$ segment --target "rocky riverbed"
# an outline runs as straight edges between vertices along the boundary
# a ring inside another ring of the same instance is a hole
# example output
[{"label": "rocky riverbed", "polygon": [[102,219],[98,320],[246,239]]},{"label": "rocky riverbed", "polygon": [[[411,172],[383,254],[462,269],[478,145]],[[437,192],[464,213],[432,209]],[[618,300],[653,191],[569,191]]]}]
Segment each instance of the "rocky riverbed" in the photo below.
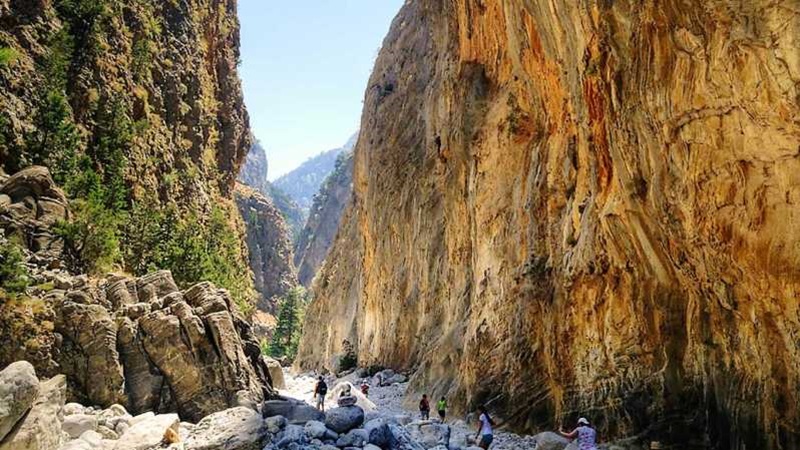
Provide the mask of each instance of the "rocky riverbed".
[{"label": "rocky riverbed", "polygon": [[[368,397],[357,390],[361,380],[353,374],[337,379],[329,377],[325,413],[311,405],[316,377],[310,374],[296,376],[284,371],[285,389],[280,390],[280,395],[257,405],[251,403],[222,410],[208,415],[195,423],[184,420],[176,413],[159,414],[150,411],[133,416],[119,403],[103,408],[67,402],[67,380],[62,374],[43,381],[37,378],[33,364],[19,360],[0,371],[0,450],[283,450],[478,450],[473,441],[474,430],[461,418],[448,419],[443,423],[438,420],[419,420],[403,401],[407,385],[406,376],[385,371],[368,380],[371,387]],[[498,430],[492,449],[503,450],[541,449],[554,450],[577,450],[575,444],[549,432],[526,437]],[[640,450],[641,445],[601,445],[603,450]]]}]

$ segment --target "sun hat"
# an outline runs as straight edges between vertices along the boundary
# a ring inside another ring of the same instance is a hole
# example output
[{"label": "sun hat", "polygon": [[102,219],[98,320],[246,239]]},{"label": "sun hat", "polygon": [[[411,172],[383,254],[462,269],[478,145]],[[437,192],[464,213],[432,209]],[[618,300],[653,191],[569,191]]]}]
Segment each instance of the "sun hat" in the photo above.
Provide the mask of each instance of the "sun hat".
[{"label": "sun hat", "polygon": [[585,418],[581,417],[583,418],[579,418],[578,423],[580,425],[589,425],[589,421]]}]

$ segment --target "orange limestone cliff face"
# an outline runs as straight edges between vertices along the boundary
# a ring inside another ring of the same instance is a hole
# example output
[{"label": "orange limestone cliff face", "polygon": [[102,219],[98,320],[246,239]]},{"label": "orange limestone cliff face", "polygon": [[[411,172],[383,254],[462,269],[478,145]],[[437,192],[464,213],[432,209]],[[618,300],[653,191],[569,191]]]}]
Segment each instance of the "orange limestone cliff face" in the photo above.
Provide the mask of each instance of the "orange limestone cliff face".
[{"label": "orange limestone cliff face", "polygon": [[606,438],[639,434],[684,448],[800,449],[800,3],[789,2],[700,0],[625,1],[411,0],[404,5],[383,45],[367,90],[354,167],[354,194],[328,258],[317,279],[298,360],[303,367],[333,366],[345,339],[356,347],[359,363],[416,369],[411,390],[445,396],[462,412],[483,402],[518,429],[539,430],[565,424],[580,414],[591,417]]}]

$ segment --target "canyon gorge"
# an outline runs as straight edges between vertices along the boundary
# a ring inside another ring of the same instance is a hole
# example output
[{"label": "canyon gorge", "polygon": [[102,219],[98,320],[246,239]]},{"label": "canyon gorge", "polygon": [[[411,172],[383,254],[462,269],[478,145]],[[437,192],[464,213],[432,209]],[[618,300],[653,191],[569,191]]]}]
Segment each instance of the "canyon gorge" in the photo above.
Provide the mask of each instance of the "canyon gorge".
[{"label": "canyon gorge", "polygon": [[[451,425],[402,421],[370,410],[367,398],[328,399],[338,411],[327,416],[284,395],[287,384],[326,374],[330,383],[367,381],[415,408],[420,394],[449,399],[449,417],[472,424],[477,407],[486,405],[504,430],[531,434],[568,427],[587,416],[609,449],[800,450],[800,52],[800,3],[796,0],[575,0],[407,0],[390,26],[365,89],[360,129],[343,147],[323,154],[273,183],[267,180],[267,153],[253,136],[240,79],[240,31],[237,0],[0,0],[0,338],[0,450],[265,449],[474,450],[463,431],[463,445],[450,442]],[[297,354],[268,357],[285,300],[296,293],[302,304],[293,320],[304,316]],[[539,433],[503,449],[522,444],[548,449]],[[359,419],[346,427],[335,421],[363,406]],[[79,420],[93,424],[87,430],[73,428]]]}]

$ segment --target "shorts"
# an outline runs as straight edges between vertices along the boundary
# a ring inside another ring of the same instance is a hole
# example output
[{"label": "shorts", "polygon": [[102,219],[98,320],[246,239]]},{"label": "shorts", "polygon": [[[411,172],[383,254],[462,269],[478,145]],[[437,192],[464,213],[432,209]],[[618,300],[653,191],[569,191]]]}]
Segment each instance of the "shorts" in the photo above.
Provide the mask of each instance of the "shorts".
[{"label": "shorts", "polygon": [[446,411],[444,410],[440,410],[439,409],[438,414],[442,419],[444,419],[446,415]]},{"label": "shorts", "polygon": [[488,447],[493,441],[493,435],[489,434],[485,434],[481,436],[480,445],[482,447],[488,448]]}]

